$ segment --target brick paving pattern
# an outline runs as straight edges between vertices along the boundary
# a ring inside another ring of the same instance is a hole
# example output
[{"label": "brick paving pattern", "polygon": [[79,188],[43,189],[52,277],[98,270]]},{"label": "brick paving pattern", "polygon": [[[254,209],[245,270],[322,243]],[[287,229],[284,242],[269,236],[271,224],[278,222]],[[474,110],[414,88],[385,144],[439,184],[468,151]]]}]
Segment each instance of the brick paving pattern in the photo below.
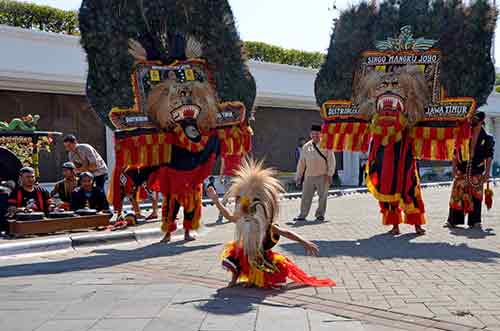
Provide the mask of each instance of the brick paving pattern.
[{"label": "brick paving pattern", "polygon": [[[303,330],[337,330],[333,327],[347,321],[340,330],[500,330],[500,238],[497,234],[500,220],[500,188],[496,187],[493,210],[484,212],[484,231],[459,229],[451,230],[442,227],[447,215],[448,188],[431,188],[424,191],[428,218],[427,235],[416,237],[409,226],[402,226],[402,236],[392,237],[384,234],[388,229],[381,225],[376,201],[369,194],[356,194],[329,199],[327,222],[309,222],[297,224],[291,221],[298,211],[299,200],[283,202],[281,223],[320,245],[321,258],[305,256],[302,247],[286,240],[281,241],[278,250],[290,257],[307,272],[316,276],[334,278],[338,287],[317,289],[290,287],[288,291],[276,292],[236,289],[216,291],[224,286],[229,277],[219,266],[218,255],[224,242],[232,238],[233,224],[215,225],[216,213],[212,206],[205,208],[204,220],[207,225],[198,241],[191,243],[175,242],[165,246],[146,241],[110,247],[82,248],[75,251],[16,259],[0,259],[0,329],[6,330],[1,323],[11,326],[20,320],[28,327],[19,330],[78,330],[110,330],[125,317],[131,319],[124,330],[155,330],[165,326],[166,320],[180,326],[187,322],[186,330],[223,330],[252,325],[252,330],[261,330],[268,322],[279,323],[270,317],[284,315],[283,324],[276,329],[293,329],[288,324],[303,325]],[[172,286],[194,296],[198,300],[203,298],[212,310],[199,312],[200,303],[188,307],[184,315],[169,303],[181,301],[168,298]],[[230,307],[237,310],[250,305],[256,309],[233,314],[220,307],[225,302],[237,302]],[[287,323],[287,316],[297,317],[297,323]],[[66,321],[56,329],[58,319]],[[21,310],[44,312],[27,314]],[[360,321],[344,320],[338,315]],[[230,320],[226,326],[220,317]]]}]

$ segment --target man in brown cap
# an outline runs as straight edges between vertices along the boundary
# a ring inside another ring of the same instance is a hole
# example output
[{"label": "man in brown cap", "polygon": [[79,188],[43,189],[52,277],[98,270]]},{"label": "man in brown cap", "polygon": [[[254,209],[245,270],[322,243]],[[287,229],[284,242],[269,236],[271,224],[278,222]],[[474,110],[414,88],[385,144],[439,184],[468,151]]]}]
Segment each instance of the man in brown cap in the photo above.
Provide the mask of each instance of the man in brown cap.
[{"label": "man in brown cap", "polygon": [[453,161],[453,173],[454,179],[449,207],[449,216],[445,226],[451,228],[453,228],[460,224],[464,224],[465,220],[465,214],[468,214],[468,226],[471,228],[481,228],[481,213],[484,190],[484,184],[488,182],[494,150],[494,140],[492,136],[487,134],[483,127],[485,117],[485,113],[480,111],[475,113],[471,121],[472,129],[472,137],[470,143],[469,155],[463,155],[463,151],[456,151],[455,158]]},{"label": "man in brown cap", "polygon": [[65,162],[62,167],[63,173],[63,179],[55,184],[53,191],[51,193],[52,198],[57,196],[61,201],[61,204],[57,207],[69,210],[71,202],[71,197],[72,193],[77,186],[77,178],[75,172],[75,165],[71,162]]},{"label": "man in brown cap", "polygon": [[315,214],[317,221],[324,221],[327,204],[328,192],[330,186],[332,182],[332,178],[335,172],[336,162],[334,152],[323,149],[319,147],[321,129],[321,125],[312,125],[310,136],[311,140],[304,144],[297,167],[296,180],[298,186],[302,182],[303,189],[302,193],[301,208],[299,216],[295,218],[295,221],[305,221],[309,213],[311,206],[314,193],[317,192],[319,197],[318,203],[318,207]]}]

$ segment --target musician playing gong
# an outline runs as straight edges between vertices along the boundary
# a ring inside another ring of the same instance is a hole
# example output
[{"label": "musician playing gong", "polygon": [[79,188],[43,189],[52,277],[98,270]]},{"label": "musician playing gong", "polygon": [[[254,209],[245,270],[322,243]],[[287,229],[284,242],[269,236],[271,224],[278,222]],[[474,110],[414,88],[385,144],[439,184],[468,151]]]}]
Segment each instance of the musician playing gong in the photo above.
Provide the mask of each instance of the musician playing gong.
[{"label": "musician playing gong", "polygon": [[12,191],[8,201],[11,214],[17,209],[24,208],[31,212],[42,212],[46,214],[49,212],[51,201],[48,191],[36,183],[35,170],[30,167],[24,167],[20,169],[20,177],[19,175],[20,185]]},{"label": "musician playing gong", "polygon": [[98,212],[105,211],[109,211],[109,205],[105,194],[102,189],[94,185],[94,176],[89,172],[84,172],[79,175],[80,186],[73,191],[71,201],[71,209],[75,211],[86,208],[90,209],[94,209]]}]

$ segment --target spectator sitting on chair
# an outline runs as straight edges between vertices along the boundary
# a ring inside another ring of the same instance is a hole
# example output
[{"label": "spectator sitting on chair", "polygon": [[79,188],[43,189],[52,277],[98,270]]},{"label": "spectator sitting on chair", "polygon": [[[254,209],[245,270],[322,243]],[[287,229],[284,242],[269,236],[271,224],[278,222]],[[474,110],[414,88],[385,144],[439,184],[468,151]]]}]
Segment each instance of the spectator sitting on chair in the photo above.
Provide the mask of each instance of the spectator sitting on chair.
[{"label": "spectator sitting on chair", "polygon": [[104,191],[104,185],[107,179],[107,175],[108,169],[102,157],[95,149],[95,148],[88,144],[82,144],[78,143],[77,138],[73,135],[67,135],[64,139],[64,146],[68,153],[69,161],[73,162],[76,167],[75,171],[78,175],[83,172],[90,172],[94,177],[94,182],[97,187]]},{"label": "spectator sitting on chair", "polygon": [[81,209],[88,208],[97,210],[98,212],[105,211],[109,211],[109,205],[106,196],[103,191],[103,190],[98,187],[93,185],[94,177],[90,172],[84,172],[79,175],[80,186],[73,191],[71,201],[71,209],[74,211]]},{"label": "spectator sitting on chair", "polygon": [[29,167],[23,167],[20,171],[20,185],[11,192],[8,202],[10,212],[14,211],[19,208],[26,208],[34,212],[43,212],[47,215],[50,208],[51,200],[48,192],[36,183],[35,172],[33,168]]},{"label": "spectator sitting on chair", "polygon": [[77,183],[77,179],[75,175],[75,165],[71,162],[65,162],[62,167],[63,171],[63,180],[56,183],[51,195],[53,197],[57,196],[62,202],[58,207],[69,210],[71,203],[71,197],[72,193],[78,185]]}]

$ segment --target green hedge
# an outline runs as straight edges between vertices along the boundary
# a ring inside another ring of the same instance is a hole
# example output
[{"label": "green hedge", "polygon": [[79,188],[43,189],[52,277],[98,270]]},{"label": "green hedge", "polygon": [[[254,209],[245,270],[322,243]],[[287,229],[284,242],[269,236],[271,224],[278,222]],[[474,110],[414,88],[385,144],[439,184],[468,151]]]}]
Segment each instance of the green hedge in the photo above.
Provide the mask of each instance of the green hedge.
[{"label": "green hedge", "polygon": [[[42,6],[34,4],[7,0],[0,0],[0,24],[2,24],[30,29],[36,29],[49,32],[68,34],[72,35],[79,34],[78,23],[78,13],[75,11],[66,11],[47,6]],[[286,49],[279,47],[270,45],[260,42],[244,42],[244,44],[248,58],[261,61],[286,64],[314,68],[319,68],[324,59],[324,54],[317,52],[308,52]]]},{"label": "green hedge", "polygon": [[38,30],[58,33],[73,34],[78,34],[78,26],[77,11],[66,11],[47,6],[42,6],[29,3],[25,3],[7,0],[0,0],[0,24],[2,24],[30,29],[38,29]]},{"label": "green hedge", "polygon": [[319,52],[308,52],[290,49],[286,49],[260,42],[248,41],[244,43],[248,58],[259,61],[277,63],[299,66],[303,67],[318,68],[320,67],[324,60],[325,55]]}]

